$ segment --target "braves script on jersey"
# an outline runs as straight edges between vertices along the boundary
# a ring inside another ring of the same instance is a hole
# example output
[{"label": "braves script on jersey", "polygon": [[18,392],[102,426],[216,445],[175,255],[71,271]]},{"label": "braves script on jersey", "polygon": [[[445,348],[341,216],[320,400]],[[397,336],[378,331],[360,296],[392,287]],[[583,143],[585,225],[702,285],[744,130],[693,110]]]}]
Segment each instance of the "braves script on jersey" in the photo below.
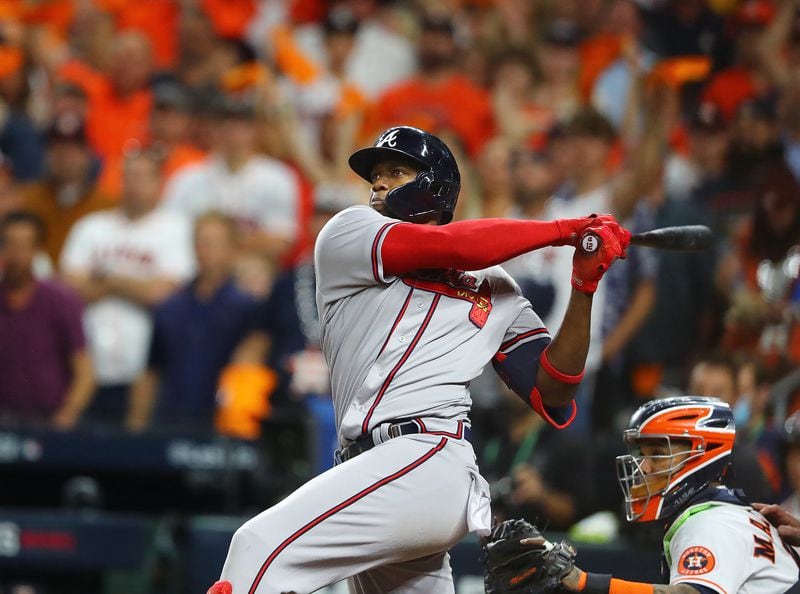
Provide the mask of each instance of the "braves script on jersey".
[{"label": "braves script on jersey", "polygon": [[782,542],[775,528],[761,515],[748,506],[718,502],[710,502],[689,507],[675,522],[664,541],[670,568],[670,584],[685,583],[703,587],[707,591],[723,594],[781,594],[798,580],[798,563],[794,551]]},{"label": "braves script on jersey", "polygon": [[385,421],[427,416],[450,419],[466,419],[471,403],[468,386],[497,351],[510,350],[527,342],[549,338],[549,334],[527,300],[521,297],[514,281],[499,266],[478,272],[436,271],[399,278],[385,276],[380,257],[381,241],[396,222],[365,206],[355,206],[334,216],[319,236],[316,251],[318,292],[322,345],[331,370],[332,389],[340,440],[355,439]]}]

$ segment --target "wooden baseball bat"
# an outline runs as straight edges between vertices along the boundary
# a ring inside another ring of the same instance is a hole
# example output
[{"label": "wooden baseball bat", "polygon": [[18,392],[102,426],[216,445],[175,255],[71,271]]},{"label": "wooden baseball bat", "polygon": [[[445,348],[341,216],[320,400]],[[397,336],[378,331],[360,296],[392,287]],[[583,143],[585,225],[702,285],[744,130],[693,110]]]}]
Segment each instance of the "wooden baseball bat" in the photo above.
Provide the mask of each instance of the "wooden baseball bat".
[{"label": "wooden baseball bat", "polygon": [[713,235],[711,229],[704,225],[685,225],[660,228],[645,232],[633,234],[630,241],[632,245],[677,251],[696,251],[708,249],[712,245]]},{"label": "wooden baseball bat", "polygon": [[[630,241],[631,245],[674,251],[698,251],[707,249],[712,245],[713,235],[709,227],[702,225],[685,225],[660,228],[645,232],[633,234]],[[599,248],[599,239],[594,233],[588,233],[581,239],[581,247],[585,253],[592,253]]]}]

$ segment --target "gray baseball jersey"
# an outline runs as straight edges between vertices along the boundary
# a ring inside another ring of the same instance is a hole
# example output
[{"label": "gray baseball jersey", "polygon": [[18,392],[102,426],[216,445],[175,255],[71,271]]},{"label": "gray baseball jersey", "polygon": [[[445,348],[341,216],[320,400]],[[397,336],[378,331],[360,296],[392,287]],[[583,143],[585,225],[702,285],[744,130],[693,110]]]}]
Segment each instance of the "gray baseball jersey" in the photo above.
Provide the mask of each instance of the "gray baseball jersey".
[{"label": "gray baseball jersey", "polygon": [[331,370],[331,385],[340,440],[354,439],[384,421],[429,416],[452,419],[466,418],[470,405],[469,384],[499,350],[550,337],[542,322],[509,275],[499,266],[480,271],[435,271],[430,274],[393,278],[384,272],[380,254],[382,242],[393,225],[402,223],[386,217],[367,206],[354,206],[339,213],[324,227],[316,243],[317,298],[323,349]]},{"label": "gray baseball jersey", "polygon": [[[248,521],[235,533],[221,577],[233,584],[233,594],[305,594],[346,578],[353,594],[454,594],[447,550],[469,531],[487,534],[491,523],[488,483],[479,474],[471,444],[465,438],[470,403],[469,384],[492,358],[503,361],[500,371],[525,377],[529,384],[537,347],[549,338],[548,332],[512,279],[499,267],[473,272],[436,270],[393,278],[384,271],[380,250],[393,225],[402,224],[362,205],[339,212],[321,231],[315,249],[317,296],[323,349],[331,371],[331,385],[341,445],[369,433],[379,444],[315,477],[278,504]],[[389,423],[413,419],[420,432],[389,438]]]}]

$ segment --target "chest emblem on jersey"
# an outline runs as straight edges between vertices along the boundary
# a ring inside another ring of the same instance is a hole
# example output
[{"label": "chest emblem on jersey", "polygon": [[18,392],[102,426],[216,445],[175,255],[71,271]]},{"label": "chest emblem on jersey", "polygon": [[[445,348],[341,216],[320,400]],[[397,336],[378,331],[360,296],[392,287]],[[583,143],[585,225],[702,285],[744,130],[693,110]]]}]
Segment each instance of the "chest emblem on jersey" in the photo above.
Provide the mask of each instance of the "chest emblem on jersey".
[{"label": "chest emblem on jersey", "polygon": [[440,294],[473,303],[467,318],[477,327],[483,328],[492,309],[491,288],[488,280],[484,280],[478,288],[476,277],[464,272],[450,269],[450,270],[426,271],[412,275],[405,276],[403,280],[408,286]]},{"label": "chest emblem on jersey", "polygon": [[679,573],[685,575],[699,575],[711,572],[715,566],[715,560],[714,556],[709,549],[701,546],[693,546],[685,550],[679,559],[677,568]]}]

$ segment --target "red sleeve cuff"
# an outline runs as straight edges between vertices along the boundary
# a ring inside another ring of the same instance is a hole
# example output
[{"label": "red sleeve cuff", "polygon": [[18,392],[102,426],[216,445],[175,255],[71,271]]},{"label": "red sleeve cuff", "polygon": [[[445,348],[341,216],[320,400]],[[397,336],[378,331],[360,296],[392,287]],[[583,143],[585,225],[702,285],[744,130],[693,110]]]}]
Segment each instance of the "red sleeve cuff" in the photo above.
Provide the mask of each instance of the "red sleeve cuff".
[{"label": "red sleeve cuff", "polygon": [[532,409],[551,425],[558,429],[563,429],[570,425],[577,413],[577,406],[573,398],[568,405],[561,407],[548,407],[542,402],[542,398],[538,388],[534,387],[529,396],[529,402]]}]

